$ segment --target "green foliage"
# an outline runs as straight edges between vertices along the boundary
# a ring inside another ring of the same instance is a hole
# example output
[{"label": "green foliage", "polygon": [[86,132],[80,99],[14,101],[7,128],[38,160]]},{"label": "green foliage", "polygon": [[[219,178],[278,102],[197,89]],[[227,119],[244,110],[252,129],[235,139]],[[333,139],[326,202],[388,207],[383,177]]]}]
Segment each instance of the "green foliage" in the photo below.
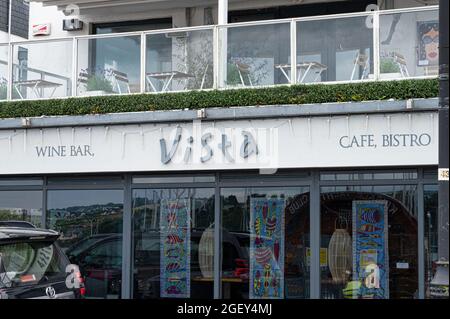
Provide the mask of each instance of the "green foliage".
[{"label": "green foliage", "polygon": [[250,106],[323,103],[396,99],[401,100],[412,98],[433,98],[439,96],[439,83],[437,79],[425,79],[423,80],[411,80],[372,82],[343,84],[329,84],[280,86],[267,88],[240,89],[201,91],[195,91],[176,93],[119,95],[30,101],[16,101],[0,102],[0,118],[31,117],[47,115],[78,115],[163,110],[211,108],[216,107]]},{"label": "green foliage", "polygon": [[380,71],[382,74],[387,73],[399,73],[400,71],[400,69],[398,65],[390,58],[382,58],[380,62]]},{"label": "green foliage", "polygon": [[89,91],[103,91],[109,93],[113,93],[113,89],[112,85],[110,81],[104,77],[99,75],[93,75],[88,78],[88,80],[86,84],[86,90]]},{"label": "green foliage", "polygon": [[2,83],[0,83],[0,101],[2,100],[6,100],[7,96],[7,85]]},{"label": "green foliage", "polygon": [[236,65],[228,63],[227,66],[227,84],[231,86],[241,84],[241,80],[239,74],[239,72],[236,66]]}]

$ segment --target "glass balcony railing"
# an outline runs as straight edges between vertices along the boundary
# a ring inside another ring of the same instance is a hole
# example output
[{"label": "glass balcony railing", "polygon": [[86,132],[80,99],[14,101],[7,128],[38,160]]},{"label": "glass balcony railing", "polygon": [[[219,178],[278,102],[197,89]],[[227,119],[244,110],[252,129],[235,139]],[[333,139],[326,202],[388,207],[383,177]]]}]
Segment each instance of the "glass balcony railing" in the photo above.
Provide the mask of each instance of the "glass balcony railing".
[{"label": "glass balcony railing", "polygon": [[380,59],[379,63],[381,79],[390,79],[426,76],[438,76],[439,48],[439,19],[438,10],[427,10],[425,11],[380,13],[380,26],[379,49]]},{"label": "glass balcony railing", "polygon": [[145,53],[146,57],[145,80],[145,92],[159,92],[212,89],[214,85],[214,29],[210,27],[202,29],[190,29],[186,31],[154,32],[145,35],[146,48]]},{"label": "glass balcony railing", "polygon": [[224,27],[219,27],[219,33],[223,44],[219,51],[223,62],[219,84],[220,88],[267,86],[281,84],[286,84],[290,83],[289,75],[286,76],[285,66],[289,64],[291,59],[291,44],[290,21],[285,22],[273,22],[261,24],[241,25],[232,25]]},{"label": "glass balcony railing", "polygon": [[439,27],[437,6],[277,20],[251,22],[214,26],[207,26],[115,34],[82,36],[61,39],[14,42],[10,44],[0,44],[0,100],[43,99],[76,96],[94,96],[110,94],[154,93],[198,90],[261,87],[278,85],[352,82],[437,77],[439,54]]},{"label": "glass balcony railing", "polygon": [[12,65],[12,99],[33,99],[71,96],[72,52],[72,41],[68,39],[59,41],[46,41],[15,44],[12,45],[13,58]]},{"label": "glass balcony railing", "polygon": [[137,93],[141,91],[140,71],[141,69],[141,35],[135,35],[125,36],[119,35],[113,36],[89,38],[82,38],[77,40],[77,52],[76,90],[77,96],[92,96],[110,94],[122,94]]},{"label": "glass balcony railing", "polygon": [[1,45],[0,43],[0,101],[5,100],[7,99],[8,77],[8,45]]},{"label": "glass balcony railing", "polygon": [[296,51],[297,57],[297,74],[296,83],[310,83],[344,81],[353,81],[374,79],[374,47],[373,36],[374,32],[372,20],[372,15],[366,14],[347,17],[346,16],[300,21],[296,23],[297,33],[297,47]]}]

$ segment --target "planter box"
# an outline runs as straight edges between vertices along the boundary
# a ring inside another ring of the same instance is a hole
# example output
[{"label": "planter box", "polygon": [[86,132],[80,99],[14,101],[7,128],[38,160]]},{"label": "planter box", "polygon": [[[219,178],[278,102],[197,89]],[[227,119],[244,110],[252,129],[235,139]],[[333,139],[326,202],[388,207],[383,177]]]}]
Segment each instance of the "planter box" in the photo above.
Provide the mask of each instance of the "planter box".
[{"label": "planter box", "polygon": [[85,96],[98,96],[111,94],[113,94],[105,91],[99,90],[95,90],[97,91],[87,91],[80,94],[80,95]]},{"label": "planter box", "polygon": [[381,79],[401,79],[403,78],[401,74],[402,73],[397,72],[395,73],[381,73],[380,76]]}]

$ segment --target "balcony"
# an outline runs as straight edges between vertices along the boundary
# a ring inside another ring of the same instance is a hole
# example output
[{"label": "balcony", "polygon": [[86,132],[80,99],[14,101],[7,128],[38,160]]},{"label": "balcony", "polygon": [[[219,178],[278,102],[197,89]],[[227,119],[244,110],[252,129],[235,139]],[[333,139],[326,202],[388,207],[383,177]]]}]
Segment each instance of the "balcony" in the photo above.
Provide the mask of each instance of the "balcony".
[{"label": "balcony", "polygon": [[253,22],[128,33],[84,36],[0,44],[0,100],[26,100],[143,93],[154,94],[198,90],[250,88],[297,84],[313,85],[319,83],[347,83],[412,79],[434,78],[438,77],[438,36],[439,32],[438,7],[430,6],[418,8],[355,13],[349,14]]}]

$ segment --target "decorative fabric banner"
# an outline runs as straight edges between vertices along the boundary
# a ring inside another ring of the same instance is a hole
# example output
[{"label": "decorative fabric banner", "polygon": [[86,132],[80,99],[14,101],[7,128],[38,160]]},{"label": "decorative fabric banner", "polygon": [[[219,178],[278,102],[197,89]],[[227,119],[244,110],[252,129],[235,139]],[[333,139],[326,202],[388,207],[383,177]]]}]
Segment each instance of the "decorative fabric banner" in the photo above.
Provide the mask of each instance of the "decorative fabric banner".
[{"label": "decorative fabric banner", "polygon": [[250,286],[249,290],[251,299],[271,299],[284,298],[284,215],[285,201],[277,199],[251,198],[250,225],[251,236],[250,249]]},{"label": "decorative fabric banner", "polygon": [[187,201],[176,200],[174,201],[165,201],[161,204],[160,235],[160,294],[162,298],[190,298],[190,207]]},{"label": "decorative fabric banner", "polygon": [[353,298],[373,299],[380,299],[389,298],[389,282],[388,239],[388,206],[387,201],[372,201],[353,201],[353,280],[361,283],[360,288],[356,296],[354,294]]}]

